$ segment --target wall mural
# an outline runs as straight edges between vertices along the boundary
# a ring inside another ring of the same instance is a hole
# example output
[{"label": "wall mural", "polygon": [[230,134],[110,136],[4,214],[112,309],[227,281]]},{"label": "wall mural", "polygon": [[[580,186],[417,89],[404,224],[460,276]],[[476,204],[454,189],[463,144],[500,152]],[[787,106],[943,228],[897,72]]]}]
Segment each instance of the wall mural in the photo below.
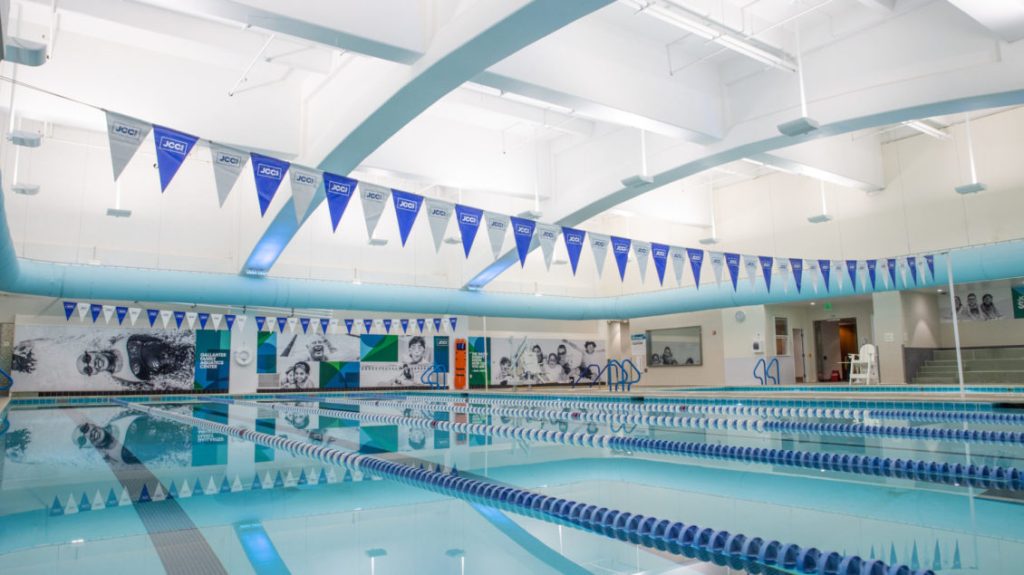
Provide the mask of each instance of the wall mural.
[{"label": "wall mural", "polygon": [[[595,339],[591,340],[547,339],[519,336],[520,337],[490,338],[490,386],[509,386],[538,383],[568,383],[574,381],[590,382],[606,364],[605,342]],[[473,350],[482,350],[485,344],[478,338],[473,338]],[[472,355],[469,360],[472,367],[473,361]]]},{"label": "wall mural", "polygon": [[[1014,304],[1013,292],[1009,281],[985,282],[961,284],[955,286],[953,307],[958,321],[963,322],[991,321],[1006,319],[1012,319],[1018,314]],[[937,296],[940,321],[951,324],[953,315],[948,294],[942,294]]]}]

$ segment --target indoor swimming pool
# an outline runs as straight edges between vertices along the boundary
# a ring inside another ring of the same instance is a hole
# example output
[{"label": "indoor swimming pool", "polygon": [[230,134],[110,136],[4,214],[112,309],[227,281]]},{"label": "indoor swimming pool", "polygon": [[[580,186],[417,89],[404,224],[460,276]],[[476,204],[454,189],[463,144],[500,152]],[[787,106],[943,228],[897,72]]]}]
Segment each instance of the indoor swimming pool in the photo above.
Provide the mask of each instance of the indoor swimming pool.
[{"label": "indoor swimming pool", "polygon": [[1020,521],[1024,489],[1024,414],[981,404],[944,410],[894,402],[838,406],[825,402],[788,402],[789,406],[729,402],[544,395],[365,394],[325,396],[267,395],[185,401],[181,398],[83,399],[72,405],[32,405],[40,400],[16,400],[10,411],[0,478],[0,562],[4,574],[227,573],[490,573],[928,573],[1013,574],[1024,559],[1024,524]]}]

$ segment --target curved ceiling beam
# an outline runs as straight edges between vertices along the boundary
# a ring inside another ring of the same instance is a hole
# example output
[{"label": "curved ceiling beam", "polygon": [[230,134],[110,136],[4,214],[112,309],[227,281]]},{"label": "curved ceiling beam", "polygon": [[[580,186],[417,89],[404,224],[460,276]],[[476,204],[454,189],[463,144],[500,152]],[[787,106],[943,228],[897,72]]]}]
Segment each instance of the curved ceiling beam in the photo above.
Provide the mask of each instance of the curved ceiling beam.
[{"label": "curved ceiling beam", "polygon": [[[485,2],[476,4],[439,32],[430,48],[411,68],[398,70],[376,87],[375,97],[364,101],[364,109],[348,110],[333,133],[340,135],[340,141],[328,149],[318,168],[341,174],[349,174],[367,157],[413,119],[448,93],[493,65],[535,41],[608,4],[614,0],[517,0],[513,2]],[[265,274],[273,265],[307,218],[325,199],[324,191],[318,190],[305,214],[298,221],[293,200],[289,198],[257,241],[242,270],[243,274]]]}]

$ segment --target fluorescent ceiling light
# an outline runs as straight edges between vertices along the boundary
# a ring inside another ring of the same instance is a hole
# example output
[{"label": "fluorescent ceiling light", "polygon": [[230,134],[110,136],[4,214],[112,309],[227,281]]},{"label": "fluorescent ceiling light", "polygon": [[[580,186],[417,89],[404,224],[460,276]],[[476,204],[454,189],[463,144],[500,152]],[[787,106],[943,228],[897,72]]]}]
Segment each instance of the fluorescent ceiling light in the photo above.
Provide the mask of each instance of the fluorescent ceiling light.
[{"label": "fluorescent ceiling light", "polygon": [[951,138],[950,135],[931,125],[923,121],[917,120],[908,121],[902,122],[902,125],[934,138],[942,140],[947,140]]},{"label": "fluorescent ceiling light", "polygon": [[503,94],[502,90],[473,82],[467,82],[462,85],[465,88],[472,91],[492,96],[499,97]]},{"label": "fluorescent ceiling light", "polygon": [[543,109],[569,115],[573,113],[573,109],[531,97],[509,92],[501,92],[501,97],[508,100]]},{"label": "fluorescent ceiling light", "polygon": [[742,158],[742,161],[757,166],[792,175],[797,175],[796,171],[786,168],[750,158]]}]

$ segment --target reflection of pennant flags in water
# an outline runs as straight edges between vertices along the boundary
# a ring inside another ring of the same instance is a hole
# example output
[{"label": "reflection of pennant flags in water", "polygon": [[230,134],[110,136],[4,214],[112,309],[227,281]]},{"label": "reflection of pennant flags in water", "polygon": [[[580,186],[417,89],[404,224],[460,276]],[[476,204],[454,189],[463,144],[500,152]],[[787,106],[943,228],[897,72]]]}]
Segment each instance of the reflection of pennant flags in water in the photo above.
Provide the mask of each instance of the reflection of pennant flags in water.
[{"label": "reflection of pennant flags in water", "polygon": [[559,227],[548,224],[538,224],[536,228],[536,234],[540,245],[547,270],[550,271],[551,262],[553,257],[553,253],[559,232]]},{"label": "reflection of pennant flags in water", "polygon": [[277,324],[279,329],[279,333],[283,333],[284,329],[288,322],[288,318],[286,317],[278,317],[277,320]]},{"label": "reflection of pennant flags in water", "polygon": [[695,287],[699,289],[702,262],[704,257],[704,251],[700,249],[686,248],[687,255],[689,260],[695,283]]},{"label": "reflection of pennant flags in water", "polygon": [[395,209],[402,246],[404,247],[413,226],[416,220],[424,199],[421,195],[392,189],[392,198]]},{"label": "reflection of pennant flags in water", "polygon": [[95,323],[97,320],[103,309],[103,306],[99,304],[90,304],[90,312],[92,320]]},{"label": "reflection of pennant flags in water", "polygon": [[205,312],[198,313],[198,318],[200,325],[200,329],[205,329],[210,316],[210,314]]},{"label": "reflection of pennant flags in water", "polygon": [[724,266],[724,254],[720,252],[708,252],[707,257],[713,271],[713,275],[715,280],[716,286],[720,287],[722,279]]},{"label": "reflection of pennant flags in water", "polygon": [[576,275],[580,255],[584,244],[586,232],[584,231],[566,227],[562,227],[561,229],[573,275]]},{"label": "reflection of pennant flags in water", "polygon": [[348,206],[353,193],[358,183],[356,180],[327,172],[323,172],[322,176],[325,189],[325,193],[332,225],[332,230],[336,231],[339,223]]},{"label": "reflection of pennant flags in water", "polygon": [[929,254],[924,256],[927,265],[926,266],[930,275],[932,281],[935,281],[934,256],[933,254]]},{"label": "reflection of pennant flags in water", "polygon": [[289,163],[267,156],[251,153],[251,162],[253,169],[261,216],[265,214],[277,191],[290,165]]},{"label": "reflection of pennant flags in water", "polygon": [[385,332],[389,334],[390,332],[391,327],[392,323],[392,319],[383,319],[383,325],[385,329]]},{"label": "reflection of pennant flags in water", "polygon": [[116,306],[116,313],[118,321],[118,325],[122,325],[124,320],[127,316],[128,312],[128,308],[125,306]]},{"label": "reflection of pennant flags in water", "polygon": [[320,319],[320,323],[321,329],[323,334],[327,334],[329,329],[330,323],[330,318],[322,318]]},{"label": "reflection of pennant flags in water", "polygon": [[365,333],[371,333],[372,329],[373,321],[372,319],[364,319],[363,322]]},{"label": "reflection of pennant flags in water", "polygon": [[485,219],[487,226],[488,235],[493,254],[495,259],[500,256],[503,245],[506,232],[509,226],[509,216],[492,212],[484,212]]},{"label": "reflection of pennant flags in water", "polygon": [[866,265],[869,279],[872,290],[876,289],[876,276],[877,260],[873,259],[866,260]]},{"label": "reflection of pennant flags in water", "polygon": [[640,274],[641,284],[645,283],[646,272],[651,250],[649,242],[639,241],[633,241],[632,246]]},{"label": "reflection of pennant flags in water", "polygon": [[404,334],[408,333],[409,319],[403,318],[399,320],[402,330],[403,334]]},{"label": "reflection of pennant flags in water", "polygon": [[69,301],[64,301],[63,303],[64,311],[66,316],[66,320],[69,321],[72,315],[77,307],[77,302]]},{"label": "reflection of pennant flags in water", "polygon": [[[189,329],[194,329],[197,318],[197,312],[186,312],[186,318],[188,325]],[[179,326],[180,328],[180,323]]]},{"label": "reflection of pennant flags in water", "polygon": [[919,284],[918,283],[917,262],[915,256],[908,256],[906,259],[907,263],[910,273],[912,279],[915,285]]},{"label": "reflection of pennant flags in water", "polygon": [[849,276],[851,280],[852,291],[857,291],[857,267],[858,263],[857,260],[846,260],[845,264]]},{"label": "reflection of pennant flags in water", "polygon": [[300,324],[302,328],[303,333],[307,333],[310,322],[310,318],[306,317],[302,317],[301,319],[300,317]]},{"label": "reflection of pennant flags in water", "polygon": [[610,236],[612,248],[613,256],[616,262],[620,276],[620,280],[624,280],[630,245],[631,243],[629,239],[615,236]]},{"label": "reflection of pennant flags in water", "polygon": [[757,272],[759,265],[757,257],[749,255],[742,255],[744,268],[752,289],[754,288],[756,284]]},{"label": "reflection of pennant flags in water", "polygon": [[665,244],[655,243],[651,243],[651,255],[656,271],[659,282],[659,285],[664,285],[664,277],[667,265],[669,246]]},{"label": "reflection of pennant flags in water", "polygon": [[344,323],[346,327],[347,334],[351,334],[352,330],[354,326],[354,320],[352,319],[344,319]]},{"label": "reflection of pennant flags in water", "polygon": [[364,213],[364,218],[368,234],[371,239],[373,238],[375,229],[384,210],[387,200],[391,193],[391,189],[381,186],[360,182],[359,187],[361,200]]},{"label": "reflection of pennant flags in water", "polygon": [[732,285],[735,292],[737,289],[737,285],[741,261],[740,255],[735,253],[724,253],[726,267],[729,274]]},{"label": "reflection of pennant flags in water", "polygon": [[419,333],[423,333],[424,332],[425,324],[425,319],[423,318],[417,318],[416,321]]},{"label": "reflection of pennant flags in water", "polygon": [[453,213],[454,207],[452,203],[434,199],[426,199],[426,205],[427,219],[435,247],[435,253],[439,252],[443,240]]},{"label": "reflection of pennant flags in water", "polygon": [[511,216],[510,220],[518,256],[522,267],[524,267],[526,260],[536,227],[536,222],[533,220]]},{"label": "reflection of pennant flags in water", "polygon": [[604,265],[606,260],[608,248],[610,241],[610,236],[591,232],[589,237],[598,277],[600,279],[602,275]]},{"label": "reflection of pennant flags in water", "polygon": [[147,314],[150,326],[153,327],[157,318],[160,316],[160,311],[155,309],[148,309]]},{"label": "reflection of pennant flags in water", "polygon": [[185,312],[175,311],[173,315],[175,320],[176,326],[180,329],[184,320],[186,315]]},{"label": "reflection of pennant flags in water", "polygon": [[136,322],[142,311],[141,308],[133,307],[128,308],[128,314],[130,325],[135,326]]},{"label": "reflection of pennant flags in water", "polygon": [[262,332],[264,329],[265,324],[266,320],[266,317],[262,316],[256,316],[255,319],[257,324],[257,328],[258,332]]},{"label": "reflection of pennant flags in water", "polygon": [[888,258],[885,263],[887,271],[888,282],[891,282],[891,286],[894,290],[897,286],[896,277],[896,271],[897,263],[895,258]]},{"label": "reflection of pennant flags in water", "polygon": [[766,287],[766,291],[770,292],[772,271],[774,261],[772,257],[768,256],[758,256],[759,263]]},{"label": "reflection of pennant flags in water", "polygon": [[322,173],[321,171],[293,165],[289,171],[289,175],[292,192],[294,212],[298,223],[301,224],[312,202],[313,197],[320,187],[322,180]]},{"label": "reflection of pennant flags in water", "polygon": [[455,205],[455,211],[457,224],[460,232],[461,240],[464,250],[465,256],[468,258],[483,217],[483,212],[479,209],[461,205]]},{"label": "reflection of pennant flags in water", "polygon": [[803,260],[799,258],[790,258],[790,266],[793,276],[795,285],[798,293],[800,293],[802,289]]},{"label": "reflection of pennant flags in water", "polygon": [[455,332],[457,328],[458,318],[454,316],[453,316],[449,318],[449,320],[451,327],[452,332]]},{"label": "reflection of pennant flags in water", "polygon": [[142,142],[148,135],[152,128],[150,124],[130,117],[106,111],[106,119],[108,131],[109,147],[112,161],[114,180],[119,178],[123,170],[135,154]]},{"label": "reflection of pennant flags in water", "polygon": [[245,152],[211,142],[209,144],[214,172],[219,204],[222,208],[241,173],[247,160],[248,156]]},{"label": "reflection of pennant flags in water", "polygon": [[830,281],[831,261],[826,259],[819,259],[818,264],[819,270],[821,274],[826,292],[830,292]]},{"label": "reflection of pennant flags in water", "polygon": [[439,333],[441,330],[442,323],[442,319],[440,318],[433,318],[433,323],[435,332]]},{"label": "reflection of pennant flags in water", "polygon": [[103,314],[105,322],[109,324],[110,320],[113,316],[115,311],[115,307],[110,305],[103,305]]},{"label": "reflection of pennant flags in water", "polygon": [[165,190],[198,140],[198,137],[173,130],[162,126],[154,125],[153,130],[158,168],[162,192]]}]

